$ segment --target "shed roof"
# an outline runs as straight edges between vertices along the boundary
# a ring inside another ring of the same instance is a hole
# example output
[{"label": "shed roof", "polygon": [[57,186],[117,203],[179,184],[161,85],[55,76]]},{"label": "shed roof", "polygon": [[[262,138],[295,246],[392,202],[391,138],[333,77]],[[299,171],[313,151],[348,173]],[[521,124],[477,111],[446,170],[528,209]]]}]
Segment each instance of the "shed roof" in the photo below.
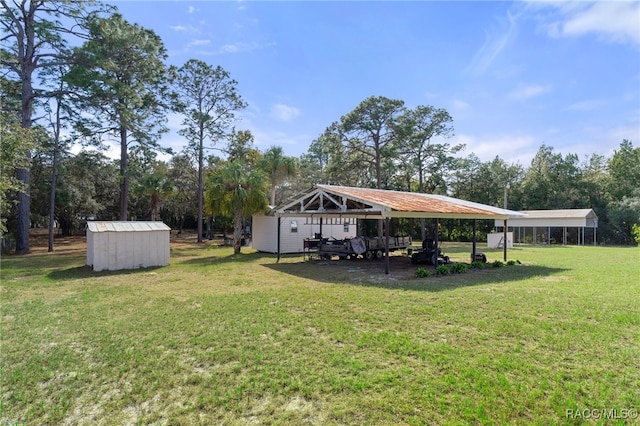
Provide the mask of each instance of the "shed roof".
[{"label": "shed roof", "polygon": [[132,232],[155,231],[170,231],[170,227],[160,221],[90,221],[86,223],[88,231],[96,233],[101,232]]},{"label": "shed roof", "polygon": [[[531,227],[535,226],[550,227],[579,227],[598,228],[598,218],[593,209],[560,209],[558,210],[533,210],[521,211],[527,216],[515,217],[509,216],[510,226]],[[502,226],[496,220],[496,226]]]},{"label": "shed roof", "polygon": [[505,219],[515,217],[524,217],[523,213],[440,195],[365,188],[328,185],[316,185],[315,187],[292,201],[275,209],[275,214],[280,216],[293,215],[313,215],[324,216],[339,215],[347,217],[372,218],[378,217],[382,218],[393,217],[483,219]]},{"label": "shed roof", "polygon": [[560,209],[556,210],[533,210],[521,211],[526,214],[527,218],[536,219],[545,218],[543,219],[571,218],[575,218],[598,217],[592,209]]}]

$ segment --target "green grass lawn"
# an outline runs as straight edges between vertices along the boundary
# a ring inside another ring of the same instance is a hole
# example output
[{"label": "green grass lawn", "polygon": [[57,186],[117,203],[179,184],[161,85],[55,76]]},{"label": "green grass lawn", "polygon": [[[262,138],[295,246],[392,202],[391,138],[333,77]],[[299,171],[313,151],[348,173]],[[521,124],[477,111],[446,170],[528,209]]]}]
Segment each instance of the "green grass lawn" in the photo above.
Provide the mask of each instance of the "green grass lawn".
[{"label": "green grass lawn", "polygon": [[[393,256],[390,275],[385,275],[382,261],[303,261],[302,256],[286,256],[277,264],[274,256],[248,250],[234,257],[229,247],[182,245],[172,247],[170,267],[95,273],[86,267],[83,249],[2,258],[1,311],[1,378],[0,425],[19,424],[109,425],[114,424],[276,424],[358,425],[485,424],[580,424],[596,415],[619,417],[605,424],[637,424],[640,407],[640,248],[575,247],[518,247],[508,253],[523,264],[437,277],[417,278],[407,256]],[[470,245],[444,243],[445,253],[458,261],[467,261]],[[502,258],[501,250],[483,250],[491,261]]]}]

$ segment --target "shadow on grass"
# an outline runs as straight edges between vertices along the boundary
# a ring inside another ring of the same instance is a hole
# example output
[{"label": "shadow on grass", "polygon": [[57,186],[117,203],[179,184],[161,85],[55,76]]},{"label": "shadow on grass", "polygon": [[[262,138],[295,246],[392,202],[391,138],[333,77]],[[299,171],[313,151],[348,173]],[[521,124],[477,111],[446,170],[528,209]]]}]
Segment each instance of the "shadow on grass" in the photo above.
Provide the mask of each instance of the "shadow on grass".
[{"label": "shadow on grass", "polygon": [[[14,275],[40,275],[55,281],[79,279],[87,279],[99,277],[143,274],[161,270],[167,267],[151,267],[134,269],[109,271],[93,271],[90,266],[85,265],[86,258],[84,254],[79,255],[57,254],[45,254],[22,256],[12,256],[7,259],[3,259],[1,274],[2,278]],[[202,256],[202,252],[192,251],[197,257],[189,259],[187,255],[171,255],[170,264],[180,264],[198,266],[218,265],[226,263],[246,263],[253,262],[264,257],[268,257],[273,255],[255,252],[243,253],[238,255],[212,250],[208,256]]]},{"label": "shadow on grass", "polygon": [[[367,287],[435,292],[463,287],[521,281],[535,277],[549,277],[553,275],[560,274],[568,270],[564,268],[557,268],[535,265],[515,265],[493,268],[489,263],[485,269],[468,269],[466,273],[454,273],[443,276],[436,276],[432,266],[418,265],[411,265],[407,257],[393,255],[390,259],[390,275],[385,275],[384,270],[384,261],[343,260],[317,261],[310,261],[295,263],[264,263],[263,266],[279,272],[324,283],[353,285]],[[419,278],[414,275],[419,266],[429,270],[430,276],[425,278]]]},{"label": "shadow on grass", "polygon": [[263,259],[269,259],[273,258],[275,263],[275,257],[271,254],[259,252],[254,252],[246,253],[242,252],[239,254],[227,254],[217,255],[215,254],[180,260],[179,263],[184,265],[205,266],[217,265],[227,263],[240,263],[240,264],[257,262],[261,263]]},{"label": "shadow on grass", "polygon": [[64,269],[59,269],[49,272],[46,276],[53,280],[65,280],[102,277],[109,276],[135,275],[149,273],[164,268],[163,266],[158,266],[135,269],[119,270],[113,270],[93,271],[91,267],[87,265],[80,266]]}]

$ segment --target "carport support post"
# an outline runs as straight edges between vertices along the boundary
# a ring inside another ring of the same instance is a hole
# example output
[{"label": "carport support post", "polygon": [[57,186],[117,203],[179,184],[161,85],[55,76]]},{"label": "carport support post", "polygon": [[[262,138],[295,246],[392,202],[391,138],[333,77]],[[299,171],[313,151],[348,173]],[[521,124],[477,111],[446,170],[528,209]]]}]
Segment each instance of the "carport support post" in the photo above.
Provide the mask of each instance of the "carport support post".
[{"label": "carport support post", "polygon": [[281,244],[280,240],[281,232],[281,218],[282,217],[278,216],[277,221],[277,263],[279,262],[281,253]]},{"label": "carport support post", "polygon": [[390,269],[389,252],[389,242],[390,238],[389,233],[389,227],[390,219],[387,217],[385,220],[385,229],[386,227],[385,234],[385,273],[387,276],[390,272],[389,269]]},{"label": "carport support post", "polygon": [[476,252],[477,240],[476,235],[477,229],[476,227],[477,223],[476,219],[473,219],[472,224],[472,249],[471,262],[474,262],[476,259]]},{"label": "carport support post", "polygon": [[508,242],[507,238],[508,236],[507,219],[504,219],[504,227],[503,225],[504,230],[504,234],[503,241],[504,241],[503,248],[503,257],[505,263],[507,260],[507,250]]},{"label": "carport support post", "polygon": [[437,261],[439,253],[439,220],[437,217],[435,220],[435,225],[434,242],[436,250],[436,264],[433,266],[435,267],[439,266],[438,265],[438,261]]}]

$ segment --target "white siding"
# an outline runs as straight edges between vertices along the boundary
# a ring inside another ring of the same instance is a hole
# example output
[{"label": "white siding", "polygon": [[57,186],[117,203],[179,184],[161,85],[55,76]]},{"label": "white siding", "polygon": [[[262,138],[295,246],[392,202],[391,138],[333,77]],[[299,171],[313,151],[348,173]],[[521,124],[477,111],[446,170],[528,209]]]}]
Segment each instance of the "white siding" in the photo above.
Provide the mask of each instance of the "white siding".
[{"label": "white siding", "polygon": [[94,236],[93,232],[89,232],[87,230],[87,265],[93,265],[94,263],[94,240],[93,236]]},{"label": "white siding", "polygon": [[[320,228],[319,224],[309,224],[306,217],[281,217],[281,232],[280,237],[281,253],[300,253],[304,251],[304,238],[313,238],[315,234],[320,232]],[[277,253],[277,218],[273,216],[268,216],[260,214],[255,214],[252,220],[252,247],[259,251],[271,253]],[[328,238],[342,239],[356,236],[356,226],[353,222],[349,226],[349,231],[345,233],[343,224],[328,224],[324,223],[322,227],[322,231],[323,237]],[[291,232],[291,225],[293,221],[297,222],[297,232]]]},{"label": "white siding", "polygon": [[[597,216],[592,209],[566,209],[564,210],[543,210],[521,211],[528,216],[522,217],[510,217],[508,220],[508,227],[588,227],[597,228]],[[495,226],[503,227],[503,220],[495,220]]]},{"label": "white siding", "polygon": [[109,270],[134,269],[143,267],[158,266],[165,266],[169,264],[170,252],[170,228],[161,222],[89,222],[87,228],[87,265],[92,266],[94,271]]},{"label": "white siding", "polygon": [[276,245],[277,233],[275,217],[266,216],[262,214],[255,214],[252,218],[251,240],[252,246],[256,250],[273,253],[277,251]]},{"label": "white siding", "polygon": [[[503,248],[504,233],[488,233],[487,236],[487,248]],[[507,248],[513,248],[513,232],[507,232]]]}]

